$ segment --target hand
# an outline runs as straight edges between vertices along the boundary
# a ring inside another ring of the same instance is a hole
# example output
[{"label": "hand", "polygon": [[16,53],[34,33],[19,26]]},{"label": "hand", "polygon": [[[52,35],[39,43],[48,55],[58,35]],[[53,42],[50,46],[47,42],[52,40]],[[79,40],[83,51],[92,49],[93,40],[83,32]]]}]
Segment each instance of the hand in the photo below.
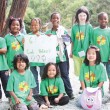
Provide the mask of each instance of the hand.
[{"label": "hand", "polygon": [[57,103],[59,102],[59,98],[55,98],[54,100],[56,104]]},{"label": "hand", "polygon": [[25,40],[23,37],[22,42],[24,45]]},{"label": "hand", "polygon": [[73,58],[73,54],[71,52],[69,56],[71,57],[69,58]]},{"label": "hand", "polygon": [[50,37],[52,34],[45,34]]},{"label": "hand", "polygon": [[26,99],[29,101],[33,100],[32,99],[32,96],[30,94]]},{"label": "hand", "polygon": [[48,101],[46,101],[46,105],[49,107],[50,106],[50,102]]},{"label": "hand", "polygon": [[16,104],[17,104],[21,103],[19,98],[15,98],[15,100]]}]

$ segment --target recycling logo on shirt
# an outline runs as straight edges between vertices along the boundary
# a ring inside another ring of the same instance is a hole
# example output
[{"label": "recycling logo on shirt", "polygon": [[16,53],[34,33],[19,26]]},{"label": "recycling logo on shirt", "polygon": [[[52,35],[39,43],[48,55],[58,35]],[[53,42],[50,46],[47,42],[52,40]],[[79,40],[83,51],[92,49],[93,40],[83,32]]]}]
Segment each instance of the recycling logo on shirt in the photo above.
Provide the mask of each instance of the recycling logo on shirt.
[{"label": "recycling logo on shirt", "polygon": [[94,82],[96,78],[96,75],[92,72],[90,72],[90,76],[89,77],[89,72],[85,73],[85,80],[88,81]]},{"label": "recycling logo on shirt", "polygon": [[51,85],[48,87],[47,88],[49,94],[54,94],[58,92],[58,88],[56,86]]},{"label": "recycling logo on shirt", "polygon": [[11,46],[13,50],[18,51],[20,48],[20,44],[16,41],[12,43],[11,42]]},{"label": "recycling logo on shirt", "polygon": [[106,42],[106,38],[105,37],[101,35],[102,36],[98,36],[97,39],[97,43],[100,45],[104,45]]},{"label": "recycling logo on shirt", "polygon": [[25,92],[29,90],[29,86],[28,83],[23,81],[23,83],[22,81],[19,85],[19,90],[23,92]]},{"label": "recycling logo on shirt", "polygon": [[76,39],[81,40],[85,39],[84,38],[84,33],[82,32],[77,32],[76,37]]}]

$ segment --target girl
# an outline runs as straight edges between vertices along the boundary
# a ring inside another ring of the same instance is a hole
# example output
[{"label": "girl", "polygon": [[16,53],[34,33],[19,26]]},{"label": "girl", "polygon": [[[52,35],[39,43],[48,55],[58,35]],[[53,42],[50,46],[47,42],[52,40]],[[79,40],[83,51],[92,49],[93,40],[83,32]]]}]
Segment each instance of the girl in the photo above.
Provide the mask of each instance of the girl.
[{"label": "girl", "polygon": [[[37,86],[34,90],[34,95],[38,94],[39,92],[39,86],[38,75],[37,66],[41,67],[40,68],[40,76],[42,76],[43,68],[44,68],[44,64],[43,63],[39,63],[35,62],[37,63],[33,62],[35,63],[31,62],[30,63],[30,69],[32,72],[35,78]],[[31,28],[32,32],[28,34],[31,35],[36,35],[36,37],[41,37],[39,36],[44,34],[40,32],[41,22],[42,21],[38,18],[35,18],[31,20]]]},{"label": "girl", "polygon": [[22,20],[19,18],[15,18],[11,17],[9,20],[9,27],[10,33],[5,36],[6,43],[7,47],[7,51],[6,55],[9,68],[12,70],[13,68],[13,64],[12,63],[14,56],[15,55],[21,53],[23,53],[23,43],[22,45],[23,36],[20,32],[20,31],[22,27]]},{"label": "girl", "polygon": [[64,85],[62,80],[59,76],[59,72],[57,66],[53,63],[49,63],[45,66],[44,71],[44,73],[43,74],[41,83],[40,87],[40,91],[41,91],[40,95],[43,96],[43,97],[45,101],[48,106],[52,105],[56,105],[56,104],[60,105],[64,105],[68,103],[69,101],[69,97],[67,96],[65,96],[65,92]]},{"label": "girl", "polygon": [[58,44],[56,48],[57,53],[58,53],[56,58],[56,62],[60,69],[62,79],[63,79],[66,92],[70,99],[74,99],[73,91],[71,85],[69,77],[69,61],[67,52],[66,48],[66,44],[64,40],[63,41],[63,36],[67,36],[67,38],[69,38],[67,33],[65,29],[63,28],[65,27],[60,26],[60,21],[61,17],[59,13],[56,12],[52,14],[51,17],[50,22],[51,20],[52,25],[52,29],[49,30],[45,33],[50,36],[52,35],[56,35],[58,40]]},{"label": "girl", "polygon": [[71,33],[72,44],[71,48],[70,57],[73,57],[74,63],[74,71],[76,72],[74,72],[78,77],[80,73],[80,69],[84,59],[85,55],[85,53],[90,44],[90,40],[92,33],[92,27],[89,22],[89,13],[88,9],[84,6],[83,6],[79,8],[76,13],[75,18],[75,23],[72,28]]},{"label": "girl", "polygon": [[33,75],[28,69],[29,65],[29,61],[26,55],[22,54],[19,54],[15,56],[13,61],[14,69],[14,70],[10,76],[8,81],[7,88],[7,92],[8,90],[11,96],[12,102],[14,105],[14,110],[28,110],[29,107],[29,110],[39,110],[39,108],[36,101],[35,100],[32,96],[32,88],[36,87],[35,79],[34,79]]},{"label": "girl", "polygon": [[[5,55],[6,51],[7,51],[5,39],[1,37],[0,38],[0,77],[2,84],[3,89],[6,97],[8,98],[9,97],[9,93],[6,91],[6,87],[9,76],[9,70],[8,72],[9,68],[7,64],[7,61]],[[0,86],[0,102],[2,102],[2,96],[1,83]]]},{"label": "girl", "polygon": [[110,53],[109,54],[110,48],[110,28],[107,26],[108,22],[108,17],[107,13],[103,12],[102,12],[98,14],[98,18],[99,26],[95,28],[94,29],[93,31],[92,44],[96,45],[100,50],[101,56],[101,60],[104,64],[106,67],[107,72],[109,80],[109,92],[110,90],[110,65],[109,61]]},{"label": "girl", "polygon": [[95,46],[90,46],[87,50],[84,62],[82,65],[79,79],[80,79],[82,90],[83,90],[87,87],[94,87],[92,88],[98,87],[102,89],[103,91],[103,87],[104,81],[108,80],[106,78],[106,70],[103,64],[101,63],[99,62],[101,62],[101,58],[99,48],[98,48]]}]

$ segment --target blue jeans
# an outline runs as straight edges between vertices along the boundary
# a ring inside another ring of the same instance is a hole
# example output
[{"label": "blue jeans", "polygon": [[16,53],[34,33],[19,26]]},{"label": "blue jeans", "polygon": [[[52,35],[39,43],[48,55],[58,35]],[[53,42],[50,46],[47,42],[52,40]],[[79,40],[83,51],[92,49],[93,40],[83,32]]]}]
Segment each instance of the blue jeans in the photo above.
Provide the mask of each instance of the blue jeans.
[{"label": "blue jeans", "polygon": [[[9,92],[5,90],[7,89],[6,88],[9,76],[9,71],[7,70],[4,70],[0,71],[0,76],[2,84],[3,89],[6,97],[10,97]],[[2,98],[1,83],[0,85],[0,98]]]},{"label": "blue jeans", "polygon": [[61,77],[63,80],[65,88],[65,90],[68,96],[71,96],[73,93],[72,87],[70,81],[69,76],[68,65],[66,61],[64,62],[57,63],[57,64],[59,67],[61,75]]},{"label": "blue jeans", "polygon": [[[34,76],[36,83],[37,86],[33,89],[33,94],[35,95],[39,93],[39,87],[38,74],[37,66],[31,66],[30,69]],[[40,73],[39,71],[40,75],[41,77],[43,73],[44,66],[40,66]]]}]

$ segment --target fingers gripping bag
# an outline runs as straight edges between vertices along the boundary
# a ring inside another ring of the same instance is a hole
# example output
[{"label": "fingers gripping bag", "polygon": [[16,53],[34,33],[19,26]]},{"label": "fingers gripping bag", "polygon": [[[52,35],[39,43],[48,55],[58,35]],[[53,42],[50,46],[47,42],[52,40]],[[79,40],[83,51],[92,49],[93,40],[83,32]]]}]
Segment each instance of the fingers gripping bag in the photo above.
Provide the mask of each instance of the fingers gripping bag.
[{"label": "fingers gripping bag", "polygon": [[102,102],[102,96],[101,89],[97,88],[99,87],[95,88],[88,87],[85,89],[84,90],[81,96],[80,100],[81,106],[82,106],[84,110],[99,110],[101,108]]}]

